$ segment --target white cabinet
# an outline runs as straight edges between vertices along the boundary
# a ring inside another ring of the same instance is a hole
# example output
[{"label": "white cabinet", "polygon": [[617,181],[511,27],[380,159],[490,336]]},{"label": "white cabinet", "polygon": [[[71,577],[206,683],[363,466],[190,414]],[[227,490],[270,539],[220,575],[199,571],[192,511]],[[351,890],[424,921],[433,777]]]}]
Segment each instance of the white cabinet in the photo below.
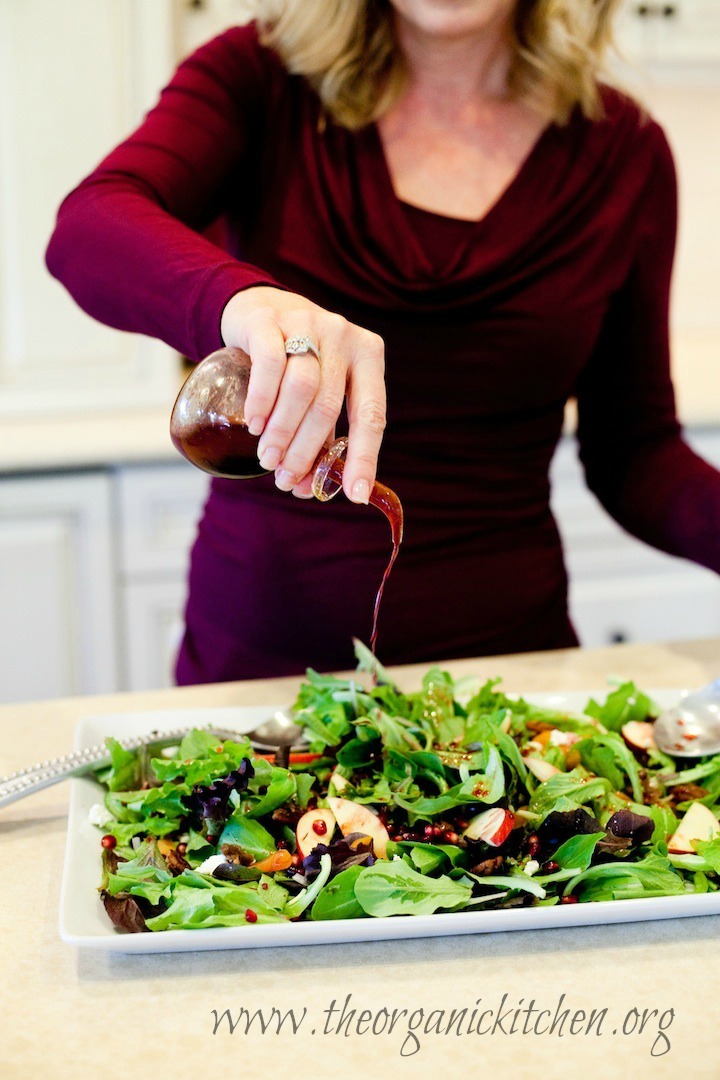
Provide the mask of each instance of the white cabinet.
[{"label": "white cabinet", "polygon": [[0,0],[0,364],[0,417],[92,409],[113,409],[168,400],[177,377],[177,359],[170,349],[149,339],[108,329],[83,314],[44,268],[44,254],[61,200],[139,120],[173,69],[172,0]]},{"label": "white cabinet", "polygon": [[0,479],[0,701],[6,702],[128,690],[150,689],[172,685],[174,657],[182,631],[188,557],[207,489],[208,478],[185,462],[154,466],[133,466],[96,471]]},{"label": "white cabinet", "polygon": [[[570,583],[570,613],[583,646],[594,647],[621,641],[652,641],[689,639],[720,634],[720,578],[712,572],[655,550],[630,536],[617,526],[586,488],[573,441],[565,438],[560,445],[552,466],[553,497],[552,506],[562,535]],[[707,433],[692,436],[690,440],[698,453],[720,468],[720,435]]]},{"label": "white cabinet", "polygon": [[678,65],[709,64],[716,63],[720,54],[720,6],[716,0],[625,0],[618,21],[618,40],[621,48],[633,61],[651,65]]},{"label": "white cabinet", "polygon": [[110,482],[104,473],[48,478],[3,479],[0,486],[0,700],[7,702],[118,690],[116,596],[112,542]]},{"label": "white cabinet", "polygon": [[123,650],[123,686],[130,690],[142,690],[172,685],[174,661],[183,626],[188,556],[208,487],[208,477],[185,462],[180,461],[174,464],[122,468],[116,475],[119,523],[119,585]]}]

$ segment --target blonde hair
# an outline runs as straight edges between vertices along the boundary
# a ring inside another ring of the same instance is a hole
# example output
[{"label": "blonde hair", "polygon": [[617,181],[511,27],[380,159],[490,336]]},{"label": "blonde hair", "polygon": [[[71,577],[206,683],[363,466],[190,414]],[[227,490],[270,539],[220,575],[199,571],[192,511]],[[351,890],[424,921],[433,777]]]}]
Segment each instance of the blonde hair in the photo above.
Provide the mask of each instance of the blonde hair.
[{"label": "blonde hair", "polygon": [[[248,15],[257,19],[263,43],[277,51],[289,72],[304,76],[318,94],[328,117],[347,128],[358,129],[377,119],[401,95],[407,76],[402,55],[396,44],[391,0],[242,0]],[[612,20],[621,0],[516,0],[512,39],[513,54],[507,86],[511,96],[537,106],[563,124],[576,106],[590,119],[602,115],[599,85],[604,75],[604,61],[612,43]]]}]

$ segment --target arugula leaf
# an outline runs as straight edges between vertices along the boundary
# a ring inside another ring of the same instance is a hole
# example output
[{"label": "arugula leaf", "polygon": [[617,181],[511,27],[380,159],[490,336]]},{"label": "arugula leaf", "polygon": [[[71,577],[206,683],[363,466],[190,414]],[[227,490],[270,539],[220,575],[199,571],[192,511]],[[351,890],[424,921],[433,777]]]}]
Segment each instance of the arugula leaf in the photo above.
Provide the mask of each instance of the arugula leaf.
[{"label": "arugula leaf", "polygon": [[658,707],[648,696],[638,689],[631,680],[620,684],[614,691],[609,693],[603,706],[591,698],[584,710],[586,714],[598,719],[608,731],[620,732],[623,725],[631,721],[643,721],[657,717],[660,711]]},{"label": "arugula leaf", "polygon": [[394,796],[395,803],[407,811],[410,825],[419,819],[429,819],[461,805],[476,803],[495,804],[505,793],[504,772],[500,755],[495,747],[489,745],[484,748],[485,772],[471,774],[462,782],[436,797],[425,797],[407,798],[397,792]]},{"label": "arugula leaf", "polygon": [[275,841],[272,835],[258,822],[236,810],[228,820],[217,842],[217,847],[221,848],[225,845],[236,846],[259,862],[277,850]]},{"label": "arugula leaf", "polygon": [[365,913],[355,896],[355,885],[359,875],[364,871],[362,866],[356,865],[347,868],[328,881],[319,892],[310,912],[310,916],[313,921],[360,918],[365,917]]},{"label": "arugula leaf", "polygon": [[694,844],[697,853],[704,861],[709,869],[713,871],[717,874],[720,874],[720,837],[707,841],[698,841]]},{"label": "arugula leaf", "polygon": [[634,863],[623,861],[605,863],[591,867],[570,880],[565,887],[565,894],[577,893],[581,901],[611,900],[672,895],[678,895],[686,892],[683,877],[674,870],[669,859],[651,851],[642,861]]},{"label": "arugula leaf", "polygon": [[375,682],[379,685],[387,685],[395,688],[394,682],[385,668],[377,658],[373,652],[357,638],[353,638],[353,646],[355,655],[357,662],[357,670],[361,672],[369,672],[374,678]]},{"label": "arugula leaf", "polygon": [[511,891],[527,892],[540,899],[545,899],[546,891],[544,887],[530,876],[521,871],[508,875],[493,875],[479,876],[467,871],[468,876],[474,879],[483,886],[496,887]]},{"label": "arugula leaf", "polygon": [[574,749],[579,752],[582,763],[587,770],[608,779],[616,791],[622,791],[624,786],[623,773],[629,778],[634,800],[642,803],[643,793],[637,761],[621,737],[614,733],[602,734],[598,733],[575,744]]},{"label": "arugula leaf", "polygon": [[110,792],[121,791],[136,787],[140,779],[140,764],[138,752],[125,750],[116,739],[109,737],[104,741],[112,759],[109,770],[105,775],[104,780]]},{"label": "arugula leaf", "polygon": [[365,868],[355,884],[355,897],[365,913],[374,917],[383,917],[395,915],[427,915],[441,909],[454,909],[462,906],[470,899],[471,888],[447,877],[430,878],[414,870],[401,860],[389,862],[377,862],[372,866]]},{"label": "arugula leaf", "polygon": [[[601,797],[611,789],[611,783],[605,778],[588,779],[575,769],[570,772],[555,774],[537,787],[529,802],[530,811],[545,817],[554,810],[568,811]],[[562,807],[559,800],[563,800]]]},{"label": "arugula leaf", "polygon": [[562,844],[553,855],[553,861],[557,862],[562,869],[577,869],[584,871],[589,867],[598,842],[604,838],[603,832],[598,832],[571,837]]}]

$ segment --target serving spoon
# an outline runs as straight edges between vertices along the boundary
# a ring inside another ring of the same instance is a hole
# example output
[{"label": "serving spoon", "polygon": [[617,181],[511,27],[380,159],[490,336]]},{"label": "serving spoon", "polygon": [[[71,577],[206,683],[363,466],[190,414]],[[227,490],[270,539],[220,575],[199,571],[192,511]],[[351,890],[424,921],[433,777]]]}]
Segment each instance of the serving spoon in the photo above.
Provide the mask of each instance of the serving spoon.
[{"label": "serving spoon", "polygon": [[[0,808],[26,796],[71,777],[83,776],[111,764],[110,755],[105,744],[79,749],[59,758],[40,762],[0,778]],[[213,726],[200,729],[215,735],[220,740],[245,738],[258,753],[275,753],[275,765],[287,768],[293,746],[301,749],[306,745],[302,727],[296,723],[290,712],[279,710],[248,733]],[[155,732],[118,741],[123,749],[133,751],[145,746],[155,751],[176,744],[194,728],[184,727],[165,732]]]},{"label": "serving spoon", "polygon": [[659,749],[674,757],[699,757],[720,752],[720,679],[716,679],[701,690],[686,694],[677,705],[663,712],[654,722],[653,729],[655,742]]}]

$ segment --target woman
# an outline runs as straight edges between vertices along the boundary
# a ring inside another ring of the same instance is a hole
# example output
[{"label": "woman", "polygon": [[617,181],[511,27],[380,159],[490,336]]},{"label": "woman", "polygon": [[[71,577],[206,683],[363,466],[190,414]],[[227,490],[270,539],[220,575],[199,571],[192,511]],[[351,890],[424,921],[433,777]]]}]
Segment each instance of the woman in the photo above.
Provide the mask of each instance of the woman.
[{"label": "woman", "polygon": [[[632,102],[598,81],[616,0],[357,0],[290,0],[255,6],[266,22],[228,31],[186,61],[142,126],[64,201],[48,254],[48,266],[87,311],[113,326],[158,336],[196,361],[223,343],[243,347],[254,361],[247,414],[260,441],[259,458],[275,479],[214,482],[192,557],[186,633],[176,672],[181,683],[298,673],[307,665],[334,670],[351,665],[351,636],[368,637],[373,597],[390,547],[386,523],[365,507],[384,432],[386,384],[390,422],[382,442],[381,477],[404,500],[407,536],[380,613],[380,656],[390,663],[569,646],[577,642],[568,615],[561,543],[549,507],[548,470],[569,396],[577,396],[580,451],[590,487],[622,526],[655,546],[720,571],[720,476],[684,445],[675,416],[668,358],[667,303],[676,222],[673,163],[663,134]],[[278,494],[308,495],[308,472],[326,438],[344,426],[343,398],[351,436],[342,499],[327,507]],[[320,355],[286,356],[286,340],[306,336]],[[225,222],[225,251],[200,235],[219,217]]]}]

